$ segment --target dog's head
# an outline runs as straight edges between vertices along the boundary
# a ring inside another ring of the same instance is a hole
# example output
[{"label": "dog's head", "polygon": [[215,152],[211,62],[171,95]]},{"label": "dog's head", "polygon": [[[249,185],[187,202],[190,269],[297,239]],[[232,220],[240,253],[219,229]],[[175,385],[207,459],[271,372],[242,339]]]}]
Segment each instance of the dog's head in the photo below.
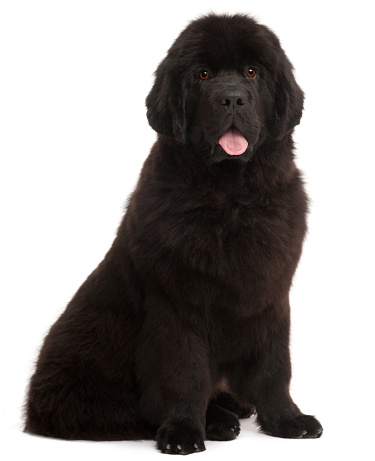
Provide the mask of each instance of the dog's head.
[{"label": "dog's head", "polygon": [[153,129],[160,134],[173,138],[180,144],[192,145],[195,151],[211,163],[231,158],[246,161],[252,157],[260,145],[267,139],[279,140],[299,123],[303,108],[303,93],[294,79],[293,68],[281,47],[278,39],[269,29],[244,15],[224,16],[209,15],[192,22],[179,36],[156,71],[154,85],[146,100],[148,120]]}]

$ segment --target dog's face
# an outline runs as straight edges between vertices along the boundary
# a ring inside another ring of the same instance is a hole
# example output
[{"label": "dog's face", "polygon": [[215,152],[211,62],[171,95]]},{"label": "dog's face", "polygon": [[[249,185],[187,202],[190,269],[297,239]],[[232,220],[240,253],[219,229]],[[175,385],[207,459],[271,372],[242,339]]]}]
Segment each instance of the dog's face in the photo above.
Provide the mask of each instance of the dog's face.
[{"label": "dog's face", "polygon": [[248,162],[265,140],[279,140],[298,124],[302,114],[303,104],[303,93],[295,81],[291,65],[280,46],[278,39],[270,30],[245,16],[213,16],[209,15],[191,23],[181,34],[170,49],[167,56],[158,67],[154,85],[146,101],[149,123],[158,133],[175,139],[178,143],[193,147],[193,151],[210,163],[219,162],[225,159],[237,159]]}]

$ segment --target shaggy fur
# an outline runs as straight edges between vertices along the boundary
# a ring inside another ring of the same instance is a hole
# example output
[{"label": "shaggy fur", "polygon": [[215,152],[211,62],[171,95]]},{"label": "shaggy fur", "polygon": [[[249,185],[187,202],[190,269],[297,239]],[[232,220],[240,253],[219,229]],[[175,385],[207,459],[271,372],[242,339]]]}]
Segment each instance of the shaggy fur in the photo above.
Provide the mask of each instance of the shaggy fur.
[{"label": "shaggy fur", "polygon": [[[29,388],[26,406],[26,432],[68,439],[110,440],[155,438],[161,452],[185,454],[205,450],[204,439],[233,440],[240,431],[239,418],[255,413],[261,431],[274,436],[292,438],[316,438],[322,434],[321,424],[313,417],[302,414],[289,395],[291,372],[289,349],[290,310],[289,290],[301,252],[306,226],[307,201],[300,174],[293,160],[292,131],[302,115],[303,93],[295,81],[291,66],[276,37],[270,30],[244,15],[226,16],[208,15],[193,22],[181,33],[156,71],[155,83],[146,101],[149,123],[160,134],[146,161],[114,243],[104,259],[83,284],[46,337]],[[218,142],[223,133],[232,125],[247,139],[248,147],[242,155],[229,155]]]}]

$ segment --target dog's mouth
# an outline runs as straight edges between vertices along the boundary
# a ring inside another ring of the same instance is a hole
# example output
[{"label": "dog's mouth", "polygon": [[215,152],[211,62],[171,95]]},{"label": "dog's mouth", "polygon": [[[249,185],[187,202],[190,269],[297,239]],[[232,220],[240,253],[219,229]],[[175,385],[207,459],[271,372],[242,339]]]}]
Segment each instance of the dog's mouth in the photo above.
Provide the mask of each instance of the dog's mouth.
[{"label": "dog's mouth", "polygon": [[248,143],[244,136],[242,135],[236,127],[232,126],[219,138],[218,143],[228,155],[234,156],[243,154],[248,148]]}]

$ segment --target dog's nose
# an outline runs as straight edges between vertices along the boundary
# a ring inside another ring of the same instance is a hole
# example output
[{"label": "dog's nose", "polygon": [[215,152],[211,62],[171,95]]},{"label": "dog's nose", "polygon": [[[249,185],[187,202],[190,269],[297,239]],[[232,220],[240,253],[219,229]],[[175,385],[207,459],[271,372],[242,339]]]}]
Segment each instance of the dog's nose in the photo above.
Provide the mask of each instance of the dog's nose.
[{"label": "dog's nose", "polygon": [[248,100],[245,93],[237,90],[228,91],[224,92],[219,95],[218,100],[219,104],[226,107],[228,111],[238,110],[238,109],[247,104]]}]

